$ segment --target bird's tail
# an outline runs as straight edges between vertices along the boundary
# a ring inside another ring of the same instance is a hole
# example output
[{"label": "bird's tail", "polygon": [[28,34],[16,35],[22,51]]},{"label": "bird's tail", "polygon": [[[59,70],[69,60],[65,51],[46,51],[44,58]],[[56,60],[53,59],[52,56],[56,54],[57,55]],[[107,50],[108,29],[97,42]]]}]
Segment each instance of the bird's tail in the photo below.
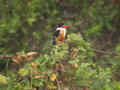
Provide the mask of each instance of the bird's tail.
[{"label": "bird's tail", "polygon": [[55,45],[56,44],[56,40],[55,37],[52,41],[52,44]]}]

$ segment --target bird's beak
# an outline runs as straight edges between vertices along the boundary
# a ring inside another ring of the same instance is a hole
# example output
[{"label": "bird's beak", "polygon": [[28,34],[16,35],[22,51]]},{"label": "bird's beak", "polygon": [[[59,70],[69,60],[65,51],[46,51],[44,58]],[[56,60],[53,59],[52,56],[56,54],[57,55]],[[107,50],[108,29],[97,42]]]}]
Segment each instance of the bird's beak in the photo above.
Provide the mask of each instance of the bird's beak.
[{"label": "bird's beak", "polygon": [[67,25],[63,25],[62,28],[66,28],[66,29],[70,27]]}]

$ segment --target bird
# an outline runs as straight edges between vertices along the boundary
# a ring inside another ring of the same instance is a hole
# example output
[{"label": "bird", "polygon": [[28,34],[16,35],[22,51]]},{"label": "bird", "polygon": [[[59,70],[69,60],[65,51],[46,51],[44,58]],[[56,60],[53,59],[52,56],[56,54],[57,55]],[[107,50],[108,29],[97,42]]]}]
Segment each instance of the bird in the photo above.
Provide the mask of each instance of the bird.
[{"label": "bird", "polygon": [[59,23],[61,24],[58,24],[56,29],[54,33],[54,37],[52,41],[53,46],[54,45],[58,44],[58,42],[62,41],[66,38],[67,30],[69,27],[68,25],[64,25],[64,23]]}]

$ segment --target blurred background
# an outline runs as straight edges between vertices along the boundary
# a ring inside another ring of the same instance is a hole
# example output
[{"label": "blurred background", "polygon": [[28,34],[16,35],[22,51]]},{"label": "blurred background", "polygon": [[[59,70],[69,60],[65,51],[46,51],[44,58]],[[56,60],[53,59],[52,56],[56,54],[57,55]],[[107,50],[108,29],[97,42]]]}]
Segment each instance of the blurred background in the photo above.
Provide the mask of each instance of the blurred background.
[{"label": "blurred background", "polygon": [[18,52],[21,50],[37,50],[35,49],[42,51],[44,45],[48,45],[48,43],[50,44],[52,36],[54,36],[51,34],[55,31],[56,25],[57,24],[63,22],[68,25],[70,26],[70,28],[69,32],[72,32],[81,33],[84,37],[86,39],[92,40],[92,42],[98,41],[97,42],[101,44],[97,45],[102,49],[106,47],[107,48],[112,49],[112,47],[115,47],[116,43],[119,42],[119,35],[120,31],[118,30],[120,26],[119,23],[120,18],[119,13],[119,4],[120,2],[117,0],[112,0],[106,1],[102,0],[98,1],[92,0],[63,0],[15,0],[8,1],[10,0],[1,0],[0,3],[0,53],[5,54],[5,53]]}]

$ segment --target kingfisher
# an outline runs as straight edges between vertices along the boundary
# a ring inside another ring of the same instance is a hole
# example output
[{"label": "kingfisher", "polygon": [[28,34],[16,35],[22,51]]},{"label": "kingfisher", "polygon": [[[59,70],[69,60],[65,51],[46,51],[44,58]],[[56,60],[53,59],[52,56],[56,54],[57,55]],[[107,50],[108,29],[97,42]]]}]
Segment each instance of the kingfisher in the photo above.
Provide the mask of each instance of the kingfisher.
[{"label": "kingfisher", "polygon": [[59,24],[58,23],[56,30],[54,34],[54,38],[52,43],[54,44],[52,45],[58,44],[59,41],[63,41],[66,37],[67,29],[70,27],[68,25],[64,25],[63,23]]}]

